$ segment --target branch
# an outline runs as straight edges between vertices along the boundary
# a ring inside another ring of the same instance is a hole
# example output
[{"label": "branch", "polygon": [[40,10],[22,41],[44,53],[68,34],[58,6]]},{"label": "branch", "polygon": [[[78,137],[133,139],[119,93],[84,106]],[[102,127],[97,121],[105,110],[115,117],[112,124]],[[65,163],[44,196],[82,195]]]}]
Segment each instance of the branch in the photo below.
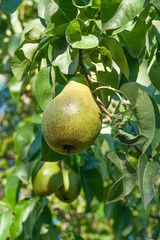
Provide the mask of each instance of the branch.
[{"label": "branch", "polygon": [[[80,48],[79,53],[79,63],[82,68],[85,75],[87,81],[89,85],[90,90],[92,91],[93,89],[91,82],[91,78],[87,71],[83,62],[82,54],[82,50]],[[99,105],[105,114],[109,116],[110,119],[112,119],[112,116],[105,107],[103,103],[100,98],[95,94],[97,93],[93,93],[94,96]]]}]

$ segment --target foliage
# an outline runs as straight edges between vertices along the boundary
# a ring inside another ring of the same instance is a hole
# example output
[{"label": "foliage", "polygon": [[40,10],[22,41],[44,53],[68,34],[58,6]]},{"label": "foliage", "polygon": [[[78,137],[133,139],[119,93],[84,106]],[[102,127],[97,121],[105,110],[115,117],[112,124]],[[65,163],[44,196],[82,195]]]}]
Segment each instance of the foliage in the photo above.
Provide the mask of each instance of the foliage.
[{"label": "foliage", "polygon": [[[73,0],[63,1],[53,0],[31,1],[27,0],[21,1],[1,0],[0,35],[0,63],[1,91],[0,99],[3,104],[0,113],[0,126],[2,133],[0,152],[0,186],[3,190],[0,194],[0,239],[23,240],[58,239],[98,239],[102,240],[123,239],[159,239],[160,235],[159,226],[160,222],[159,201],[159,179],[160,161],[159,157],[160,143],[160,83],[159,79],[160,67],[160,7],[159,0]],[[57,96],[72,77],[80,74],[86,78],[91,86],[91,91],[96,100],[100,99],[104,104],[102,114],[103,120],[102,131],[92,146],[79,154],[72,155],[68,157],[52,151],[45,142],[41,132],[41,117],[46,106],[53,97]],[[38,197],[33,192],[31,180],[40,160],[47,161],[65,161],[80,175],[82,189],[80,195],[73,203],[67,206],[56,198],[54,194],[48,197]],[[106,121],[106,107],[109,113]]]}]

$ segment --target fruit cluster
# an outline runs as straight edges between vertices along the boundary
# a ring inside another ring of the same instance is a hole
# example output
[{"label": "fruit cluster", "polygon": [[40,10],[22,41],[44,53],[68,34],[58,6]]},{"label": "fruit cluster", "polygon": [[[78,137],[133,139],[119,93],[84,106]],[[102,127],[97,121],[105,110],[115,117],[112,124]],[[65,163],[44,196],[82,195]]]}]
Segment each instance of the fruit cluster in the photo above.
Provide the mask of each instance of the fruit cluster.
[{"label": "fruit cluster", "polygon": [[38,171],[34,178],[33,179],[32,184],[33,182],[33,189],[34,193],[40,196],[47,196],[52,194],[55,193],[56,197],[62,201],[68,203],[70,203],[76,199],[80,192],[81,187],[80,180],[78,175],[67,163],[63,162],[61,162],[61,166],[59,166],[57,162],[45,162]]}]

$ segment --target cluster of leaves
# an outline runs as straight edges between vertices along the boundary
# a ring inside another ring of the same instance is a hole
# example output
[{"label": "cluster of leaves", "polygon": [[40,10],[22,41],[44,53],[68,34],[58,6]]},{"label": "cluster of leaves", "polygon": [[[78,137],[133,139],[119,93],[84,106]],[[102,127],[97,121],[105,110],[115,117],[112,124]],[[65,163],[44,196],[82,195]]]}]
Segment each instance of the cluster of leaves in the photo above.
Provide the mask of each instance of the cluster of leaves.
[{"label": "cluster of leaves", "polygon": [[[159,111],[160,103],[160,83],[159,78],[160,66],[159,62],[160,32],[160,9],[159,0],[152,0],[148,1],[142,0],[76,0],[60,1],[42,0],[37,5],[37,17],[25,24],[23,31],[18,33],[19,44],[12,58],[11,68],[14,75],[10,83],[10,91],[12,96],[16,101],[20,99],[22,91],[29,85],[35,98],[35,111],[37,115],[21,122],[15,136],[15,145],[17,156],[15,166],[8,178],[5,190],[6,203],[1,203],[0,207],[5,210],[0,218],[0,237],[5,240],[9,235],[11,239],[48,239],[59,238],[59,234],[55,226],[52,222],[52,216],[46,198],[39,198],[33,195],[18,202],[20,187],[30,184],[32,173],[40,160],[51,161],[65,160],[79,173],[83,189],[82,196],[86,201],[86,212],[99,212],[100,206],[104,207],[103,215],[112,220],[109,230],[96,239],[128,239],[128,236],[145,238],[147,233],[148,220],[152,230],[149,234],[155,238],[159,235],[158,225],[160,221],[159,217],[158,200],[153,187],[158,188],[159,180],[153,185],[154,179],[158,176],[160,168],[159,154],[160,146],[160,115]],[[93,145],[85,151],[68,158],[51,150],[45,142],[41,133],[41,113],[51,99],[59,93],[71,78],[79,72],[85,76],[82,62],[91,78],[91,83],[94,91],[113,115],[111,123],[104,123],[101,133]],[[1,5],[3,10],[10,14],[14,12],[21,1],[2,1]],[[77,234],[72,234],[72,239],[84,239]],[[141,226],[137,228],[136,216]],[[148,209],[144,213],[143,206]],[[110,228],[115,232],[112,236]],[[89,236],[91,240],[96,238]],[[152,204],[148,205],[152,199]]]}]

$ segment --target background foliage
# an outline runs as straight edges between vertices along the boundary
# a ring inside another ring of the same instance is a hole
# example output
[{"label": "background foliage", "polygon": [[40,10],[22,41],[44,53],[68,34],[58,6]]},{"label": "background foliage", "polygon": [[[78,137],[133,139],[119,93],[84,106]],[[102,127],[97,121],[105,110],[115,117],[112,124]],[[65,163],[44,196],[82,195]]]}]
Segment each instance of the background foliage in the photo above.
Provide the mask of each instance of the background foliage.
[{"label": "background foliage", "polygon": [[[22,1],[10,0],[1,0],[0,7],[0,100],[1,104],[0,109],[0,205],[0,240],[9,239],[13,240],[66,239],[84,240],[91,239],[101,240],[124,239],[160,239],[159,184],[160,180],[159,176],[160,162],[159,158],[160,142],[160,115],[159,111],[160,105],[160,7],[159,0],[69,0],[65,1],[51,0],[26,0]],[[44,108],[52,98],[59,94],[70,79],[78,73],[87,78],[85,69],[90,76],[93,90],[98,96],[112,115],[112,120],[103,113],[104,121],[101,132],[93,145],[84,152],[67,157],[52,151],[45,142],[41,133],[41,118]],[[82,188],[80,196],[70,205],[61,202],[53,195],[41,198],[35,195],[32,189],[31,177],[41,159],[48,161],[65,161],[80,175]]]}]

